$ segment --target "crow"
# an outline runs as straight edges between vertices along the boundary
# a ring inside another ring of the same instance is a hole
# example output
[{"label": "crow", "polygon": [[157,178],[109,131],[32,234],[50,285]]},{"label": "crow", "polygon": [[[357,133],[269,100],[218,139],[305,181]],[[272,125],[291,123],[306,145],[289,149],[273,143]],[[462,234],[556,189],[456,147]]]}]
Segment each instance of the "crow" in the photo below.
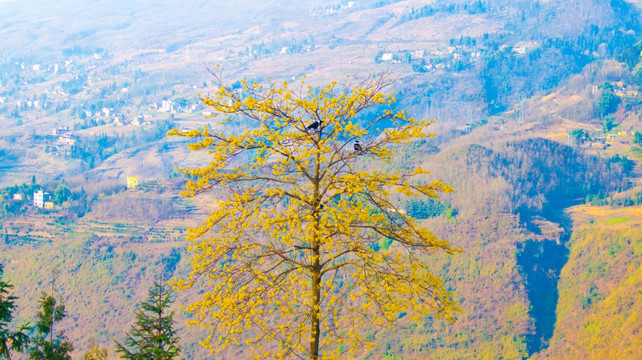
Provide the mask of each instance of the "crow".
[{"label": "crow", "polygon": [[314,121],[313,123],[309,125],[306,129],[306,131],[309,130],[314,130],[318,129],[321,123],[320,121]]}]

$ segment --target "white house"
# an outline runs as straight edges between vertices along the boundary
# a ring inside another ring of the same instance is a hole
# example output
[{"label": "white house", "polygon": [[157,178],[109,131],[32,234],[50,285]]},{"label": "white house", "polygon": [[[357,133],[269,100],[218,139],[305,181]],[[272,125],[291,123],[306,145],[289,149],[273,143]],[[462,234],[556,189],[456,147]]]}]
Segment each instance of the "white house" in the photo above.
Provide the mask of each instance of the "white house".
[{"label": "white house", "polygon": [[69,132],[68,132],[61,135],[58,140],[61,143],[69,145],[74,145],[76,140],[73,138],[71,133]]},{"label": "white house", "polygon": [[35,192],[34,193],[33,197],[34,201],[34,206],[38,207],[39,208],[43,208],[44,206],[44,194],[43,190],[39,190]]},{"label": "white house", "polygon": [[172,101],[163,100],[161,104],[161,108],[160,111],[165,112],[173,112],[174,110],[174,105]]}]

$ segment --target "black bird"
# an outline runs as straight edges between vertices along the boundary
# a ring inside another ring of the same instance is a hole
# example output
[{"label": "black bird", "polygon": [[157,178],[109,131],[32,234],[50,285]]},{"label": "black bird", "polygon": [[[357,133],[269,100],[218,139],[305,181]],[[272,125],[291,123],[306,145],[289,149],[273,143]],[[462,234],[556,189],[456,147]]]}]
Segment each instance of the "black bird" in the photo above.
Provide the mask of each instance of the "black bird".
[{"label": "black bird", "polygon": [[320,125],[320,121],[315,121],[307,127],[306,130],[314,130],[318,129]]},{"label": "black bird", "polygon": [[361,145],[358,140],[356,142],[355,140],[354,146],[354,150],[358,152],[362,152],[363,151]]}]

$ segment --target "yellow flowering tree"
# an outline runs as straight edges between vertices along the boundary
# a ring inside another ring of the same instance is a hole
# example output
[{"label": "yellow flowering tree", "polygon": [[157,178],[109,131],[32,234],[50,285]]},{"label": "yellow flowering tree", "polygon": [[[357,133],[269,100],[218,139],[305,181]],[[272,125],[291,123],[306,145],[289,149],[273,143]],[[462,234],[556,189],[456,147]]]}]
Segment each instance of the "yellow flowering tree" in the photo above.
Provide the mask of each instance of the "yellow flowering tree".
[{"label": "yellow flowering tree", "polygon": [[186,308],[195,315],[195,322],[212,331],[202,344],[217,352],[232,346],[244,346],[258,358],[298,358],[320,359],[335,358],[373,346],[363,334],[373,327],[394,328],[408,321],[421,321],[427,316],[450,318],[456,305],[440,279],[430,273],[426,259],[434,251],[455,252],[447,243],[423,228],[394,201],[399,195],[436,197],[452,189],[440,181],[422,182],[428,172],[420,169],[406,173],[381,171],[382,166],[366,165],[391,163],[396,147],[433,134],[424,132],[431,122],[412,118],[402,111],[393,111],[394,94],[385,94],[392,83],[386,76],[371,76],[364,79],[348,78],[342,86],[334,82],[324,87],[311,87],[302,82],[294,86],[269,82],[265,85],[243,82],[235,89],[224,86],[218,77],[220,88],[214,96],[200,99],[225,118],[211,128],[196,130],[172,130],[169,135],[191,138],[190,150],[209,152],[212,161],[203,167],[182,169],[190,178],[183,195],[191,197],[206,191],[215,191],[220,199],[203,225],[189,231],[192,271],[188,278],[173,283],[179,289],[197,287],[204,290],[198,300]]}]

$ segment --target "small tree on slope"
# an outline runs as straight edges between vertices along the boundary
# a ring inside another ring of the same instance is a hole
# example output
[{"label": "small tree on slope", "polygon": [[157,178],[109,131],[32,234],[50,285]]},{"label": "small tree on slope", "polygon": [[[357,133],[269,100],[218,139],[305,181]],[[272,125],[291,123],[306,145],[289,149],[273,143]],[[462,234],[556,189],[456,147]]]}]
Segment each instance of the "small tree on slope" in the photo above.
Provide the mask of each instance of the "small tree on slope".
[{"label": "small tree on slope", "polygon": [[28,330],[28,325],[21,325],[17,331],[11,331],[8,327],[14,317],[13,312],[15,309],[15,300],[18,300],[14,295],[9,293],[9,290],[13,288],[13,285],[1,280],[3,273],[3,267],[0,263],[0,359],[11,359],[10,351],[23,352],[27,345],[28,345],[29,339],[25,332]]},{"label": "small tree on slope", "polygon": [[43,292],[40,300],[41,312],[37,313],[36,334],[29,352],[29,358],[33,360],[71,360],[70,352],[73,350],[73,344],[66,337],[62,331],[55,333],[54,325],[62,320],[66,315],[64,304],[58,305],[53,295],[49,295]]},{"label": "small tree on slope", "polygon": [[116,352],[120,354],[124,359],[139,360],[147,359],[160,360],[170,360],[176,358],[180,353],[179,338],[176,332],[173,328],[174,320],[173,321],[174,312],[168,312],[168,307],[171,303],[170,291],[163,285],[155,281],[148,294],[147,300],[139,304],[135,312],[136,318],[136,323],[131,328],[124,343],[124,345],[116,341]]}]

